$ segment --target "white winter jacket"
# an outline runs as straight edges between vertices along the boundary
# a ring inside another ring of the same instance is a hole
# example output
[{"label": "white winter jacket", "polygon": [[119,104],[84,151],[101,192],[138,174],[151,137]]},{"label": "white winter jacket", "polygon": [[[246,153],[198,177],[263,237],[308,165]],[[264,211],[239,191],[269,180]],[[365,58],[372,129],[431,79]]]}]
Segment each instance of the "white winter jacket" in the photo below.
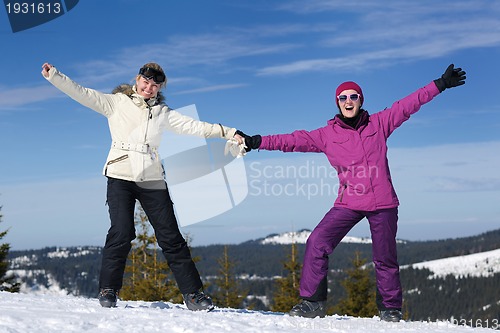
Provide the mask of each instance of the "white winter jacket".
[{"label": "white winter jacket", "polygon": [[102,173],[109,177],[138,182],[145,181],[162,180],[164,175],[161,159],[158,153],[158,147],[161,141],[161,135],[164,130],[169,130],[179,134],[193,135],[208,138],[224,138],[228,140],[234,137],[236,129],[223,126],[219,124],[211,124],[193,119],[171,109],[165,104],[149,106],[142,96],[136,93],[132,94],[130,97],[122,93],[108,94],[80,86],[54,67],[51,67],[47,80],[63,92],[81,104],[107,117],[112,140],[112,144]]}]

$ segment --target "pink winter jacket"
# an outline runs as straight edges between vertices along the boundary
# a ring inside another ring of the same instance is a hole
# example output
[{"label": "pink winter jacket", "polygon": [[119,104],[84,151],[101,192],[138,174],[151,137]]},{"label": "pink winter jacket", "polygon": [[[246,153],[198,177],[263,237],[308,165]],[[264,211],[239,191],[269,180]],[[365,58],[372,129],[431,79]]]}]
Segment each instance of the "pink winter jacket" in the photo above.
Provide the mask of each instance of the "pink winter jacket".
[{"label": "pink winter jacket", "polygon": [[399,202],[393,186],[388,163],[386,142],[391,133],[424,105],[438,95],[439,91],[434,82],[431,83],[396,102],[389,108],[369,116],[366,124],[361,126],[356,130],[346,125],[336,117],[328,121],[326,126],[312,131],[300,130],[287,134],[263,136],[259,149],[268,150],[280,150],[284,152],[321,152],[326,155],[330,163],[337,171],[339,179],[339,185],[338,196],[334,205],[338,207],[344,207],[355,210],[368,211],[397,207]]}]

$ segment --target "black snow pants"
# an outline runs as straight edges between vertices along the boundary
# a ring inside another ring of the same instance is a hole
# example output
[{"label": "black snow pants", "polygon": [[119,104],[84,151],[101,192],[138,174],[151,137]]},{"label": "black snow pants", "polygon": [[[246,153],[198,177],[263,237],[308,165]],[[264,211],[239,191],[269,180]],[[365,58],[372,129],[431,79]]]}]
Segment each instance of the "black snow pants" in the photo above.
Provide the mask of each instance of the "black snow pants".
[{"label": "black snow pants", "polygon": [[131,241],[136,238],[134,223],[135,201],[139,201],[153,227],[159,245],[175,278],[178,286],[182,294],[194,292],[202,288],[202,284],[199,273],[196,268],[185,240],[180,232],[174,212],[173,205],[165,181],[137,183],[108,177],[107,188],[107,200],[111,224],[107,235],[103,252],[99,284],[99,288],[111,288],[119,291],[122,287],[124,271],[128,254],[131,248]]}]

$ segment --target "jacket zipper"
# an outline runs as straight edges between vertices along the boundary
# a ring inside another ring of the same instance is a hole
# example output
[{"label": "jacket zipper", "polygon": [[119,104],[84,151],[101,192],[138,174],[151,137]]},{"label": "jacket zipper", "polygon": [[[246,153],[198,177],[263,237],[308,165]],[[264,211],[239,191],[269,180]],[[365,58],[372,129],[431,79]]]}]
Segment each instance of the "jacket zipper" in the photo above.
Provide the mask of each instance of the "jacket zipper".
[{"label": "jacket zipper", "polygon": [[[151,118],[152,120],[152,109],[149,105],[148,108],[148,113],[146,121],[146,126],[144,134],[144,144],[148,145],[147,144],[146,142],[147,138],[147,135],[149,127],[149,122]],[[143,181],[145,178],[145,164],[144,166],[145,161],[143,158],[142,179]]]},{"label": "jacket zipper", "polygon": [[144,136],[144,144],[146,144],[148,128],[149,126],[149,120],[152,119],[152,112],[151,107],[148,106],[148,113],[146,122],[146,126]]}]

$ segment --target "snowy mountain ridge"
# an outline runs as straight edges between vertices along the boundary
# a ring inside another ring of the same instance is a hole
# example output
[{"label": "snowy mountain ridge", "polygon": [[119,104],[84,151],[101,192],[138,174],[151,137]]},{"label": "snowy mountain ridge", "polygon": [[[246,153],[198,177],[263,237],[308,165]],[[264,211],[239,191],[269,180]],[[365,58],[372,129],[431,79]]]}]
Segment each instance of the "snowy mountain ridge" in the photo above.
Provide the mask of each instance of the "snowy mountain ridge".
[{"label": "snowy mountain ridge", "polygon": [[[67,247],[55,247],[54,251],[48,252],[44,255],[48,258],[67,258],[71,257],[76,258],[88,255],[92,253],[99,253],[101,249],[100,247],[92,246],[82,247],[78,246],[69,248]],[[31,266],[37,264],[40,258],[34,254],[29,255],[25,255],[14,258],[10,260],[11,266],[12,268],[16,268],[20,266]]]},{"label": "snowy mountain ridge", "polygon": [[[305,244],[308,238],[312,231],[307,229],[303,229],[296,232],[286,232],[279,234],[275,234],[267,236],[263,239],[259,240],[259,243],[265,245],[267,244],[284,245],[295,243],[300,244]],[[363,238],[347,236],[341,241],[344,243],[350,243],[371,244],[371,238],[367,237],[361,237]]]}]

